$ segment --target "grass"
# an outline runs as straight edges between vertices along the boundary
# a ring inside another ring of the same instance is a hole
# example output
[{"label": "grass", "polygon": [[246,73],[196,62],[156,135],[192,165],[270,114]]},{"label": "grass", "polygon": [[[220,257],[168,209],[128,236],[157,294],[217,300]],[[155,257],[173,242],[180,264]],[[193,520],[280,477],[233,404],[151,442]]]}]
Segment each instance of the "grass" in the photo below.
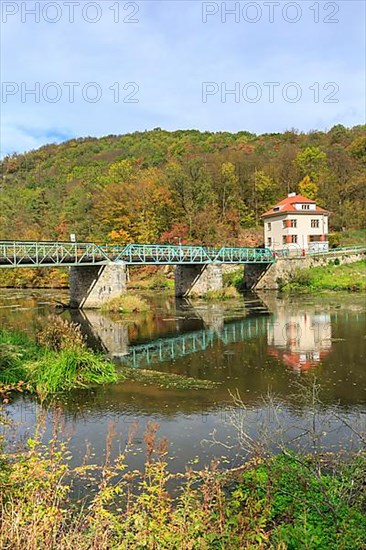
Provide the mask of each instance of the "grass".
[{"label": "grass", "polygon": [[35,343],[31,342],[27,336],[18,332],[11,332],[3,330],[0,330],[0,385],[7,385],[16,384],[21,381],[25,381],[26,375],[25,362],[34,359],[38,353],[38,349]]},{"label": "grass", "polygon": [[366,291],[366,260],[361,261],[349,264],[337,265],[333,262],[325,267],[317,267],[305,270],[299,270],[293,277],[291,282],[285,285],[282,289],[286,291],[299,290],[304,290],[315,291],[319,290],[350,291]]},{"label": "grass", "polygon": [[206,301],[224,301],[233,299],[238,298],[239,294],[237,290],[233,286],[229,286],[218,290],[212,290],[207,292],[200,297]]},{"label": "grass", "polygon": [[214,389],[218,384],[209,380],[201,380],[181,375],[167,373],[145,369],[133,369],[129,367],[119,367],[118,372],[123,378],[139,382],[145,384],[151,384],[161,388],[170,389],[192,389],[196,390],[203,389]]},{"label": "grass", "polygon": [[[83,345],[75,346],[71,339],[69,349],[57,338],[59,349],[54,349],[50,347],[41,346],[25,335],[2,330],[0,334],[0,390],[6,387],[8,391],[19,388],[19,383],[23,383],[22,389],[37,393],[40,397],[45,397],[50,394],[72,389],[116,382],[118,378],[113,364],[105,360],[103,356],[96,354],[89,350]],[[70,328],[66,328],[66,335],[70,335]],[[49,326],[46,326],[45,331],[49,335]],[[51,338],[52,346],[56,340]],[[62,323],[63,328],[66,323]]]},{"label": "grass", "polygon": [[355,229],[353,230],[349,230],[342,232],[329,233],[329,242],[330,246],[339,246],[343,247],[356,246],[366,246],[366,229]]},{"label": "grass", "polygon": [[109,301],[102,306],[102,311],[106,312],[125,313],[123,314],[139,313],[148,312],[150,308],[149,304],[144,300],[136,295],[128,294],[122,294],[122,295]]},{"label": "grass", "polygon": [[64,391],[68,391],[74,388],[83,388],[103,384],[115,383],[118,379],[114,365],[100,356],[85,348],[77,349],[65,349],[59,352],[48,351],[35,361],[26,364],[27,376],[27,381],[29,388],[35,391],[40,395],[46,395]]},{"label": "grass", "polygon": [[[171,475],[168,470],[168,443],[157,437],[158,424],[149,422],[143,439],[146,457],[142,471],[126,469],[126,453],[142,442],[130,432],[126,449],[114,462],[109,458],[114,435],[106,433],[106,454],[101,467],[91,463],[72,470],[70,465],[72,457],[56,426],[51,440],[44,444],[40,436],[28,439],[25,450],[19,445],[13,457],[0,453],[0,547],[15,550],[97,550],[165,550],[226,550],[275,548],[281,550],[313,549],[324,550],[362,550],[366,543],[366,490],[365,486],[366,456],[363,452],[347,459],[334,456],[324,458],[292,454],[288,451],[267,458],[255,457],[234,471],[221,472],[216,462],[202,471]],[[90,499],[88,504],[74,495],[71,503],[73,485],[89,488]],[[173,479],[181,489],[173,495],[168,491]],[[2,431],[10,434],[10,427],[3,421]]]}]

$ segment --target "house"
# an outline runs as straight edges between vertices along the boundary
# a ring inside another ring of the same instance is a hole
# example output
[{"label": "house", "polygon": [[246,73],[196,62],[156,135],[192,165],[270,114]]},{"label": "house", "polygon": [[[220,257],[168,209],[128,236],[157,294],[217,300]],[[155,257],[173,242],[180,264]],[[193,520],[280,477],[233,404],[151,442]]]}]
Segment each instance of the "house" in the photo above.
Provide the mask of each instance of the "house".
[{"label": "house", "polygon": [[329,212],[317,206],[315,201],[294,193],[290,193],[287,197],[263,214],[264,228],[265,246],[273,250],[291,249],[305,251],[321,251],[328,250],[328,220]]}]

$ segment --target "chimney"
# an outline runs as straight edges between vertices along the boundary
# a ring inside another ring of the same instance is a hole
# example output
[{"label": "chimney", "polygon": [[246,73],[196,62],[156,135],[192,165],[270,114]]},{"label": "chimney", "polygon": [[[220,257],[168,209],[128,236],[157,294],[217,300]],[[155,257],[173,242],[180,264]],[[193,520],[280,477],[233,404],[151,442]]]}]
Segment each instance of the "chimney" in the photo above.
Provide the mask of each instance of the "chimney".
[{"label": "chimney", "polygon": [[288,194],[288,198],[295,197],[296,196],[296,192],[292,192]]}]

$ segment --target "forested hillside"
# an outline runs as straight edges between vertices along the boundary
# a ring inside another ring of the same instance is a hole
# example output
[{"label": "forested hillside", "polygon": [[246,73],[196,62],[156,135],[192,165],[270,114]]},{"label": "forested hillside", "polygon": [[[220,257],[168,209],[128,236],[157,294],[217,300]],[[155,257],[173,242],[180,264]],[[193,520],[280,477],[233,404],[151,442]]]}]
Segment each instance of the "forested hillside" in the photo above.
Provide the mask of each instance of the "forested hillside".
[{"label": "forested hillside", "polygon": [[1,164],[0,222],[1,228],[0,239],[68,239],[71,232],[80,240],[123,243],[134,242],[200,242],[208,244],[247,244],[251,230],[260,226],[260,214],[290,191],[297,191],[316,200],[332,212],[331,226],[332,230],[364,228],[366,213],[366,148],[365,125],[349,129],[337,124],[327,133],[315,131],[307,134],[290,131],[280,134],[255,135],[245,131],[234,134],[224,132],[214,133],[189,130],[170,132],[159,129],[127,135],[77,139],[57,145],[48,145],[25,154],[7,156]]}]

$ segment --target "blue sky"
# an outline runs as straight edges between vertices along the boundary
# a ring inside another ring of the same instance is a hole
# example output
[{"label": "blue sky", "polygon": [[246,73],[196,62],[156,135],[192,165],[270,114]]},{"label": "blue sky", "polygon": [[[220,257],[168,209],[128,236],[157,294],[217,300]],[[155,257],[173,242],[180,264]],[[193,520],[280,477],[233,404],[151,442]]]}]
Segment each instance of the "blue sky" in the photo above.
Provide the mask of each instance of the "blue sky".
[{"label": "blue sky", "polygon": [[[294,128],[304,131],[329,128],[339,123],[349,126],[364,123],[365,97],[365,3],[361,1],[236,2],[164,1],[125,2],[121,0],[93,2],[79,0],[75,2],[18,2],[1,0],[2,91],[1,104],[1,155],[24,151],[52,142],[59,142],[74,137],[118,134],[160,127],[170,130],[189,128],[216,131],[276,132]],[[231,9],[237,12],[231,15],[224,12]],[[270,86],[274,94],[270,102]],[[26,93],[33,88],[37,94]]]}]

